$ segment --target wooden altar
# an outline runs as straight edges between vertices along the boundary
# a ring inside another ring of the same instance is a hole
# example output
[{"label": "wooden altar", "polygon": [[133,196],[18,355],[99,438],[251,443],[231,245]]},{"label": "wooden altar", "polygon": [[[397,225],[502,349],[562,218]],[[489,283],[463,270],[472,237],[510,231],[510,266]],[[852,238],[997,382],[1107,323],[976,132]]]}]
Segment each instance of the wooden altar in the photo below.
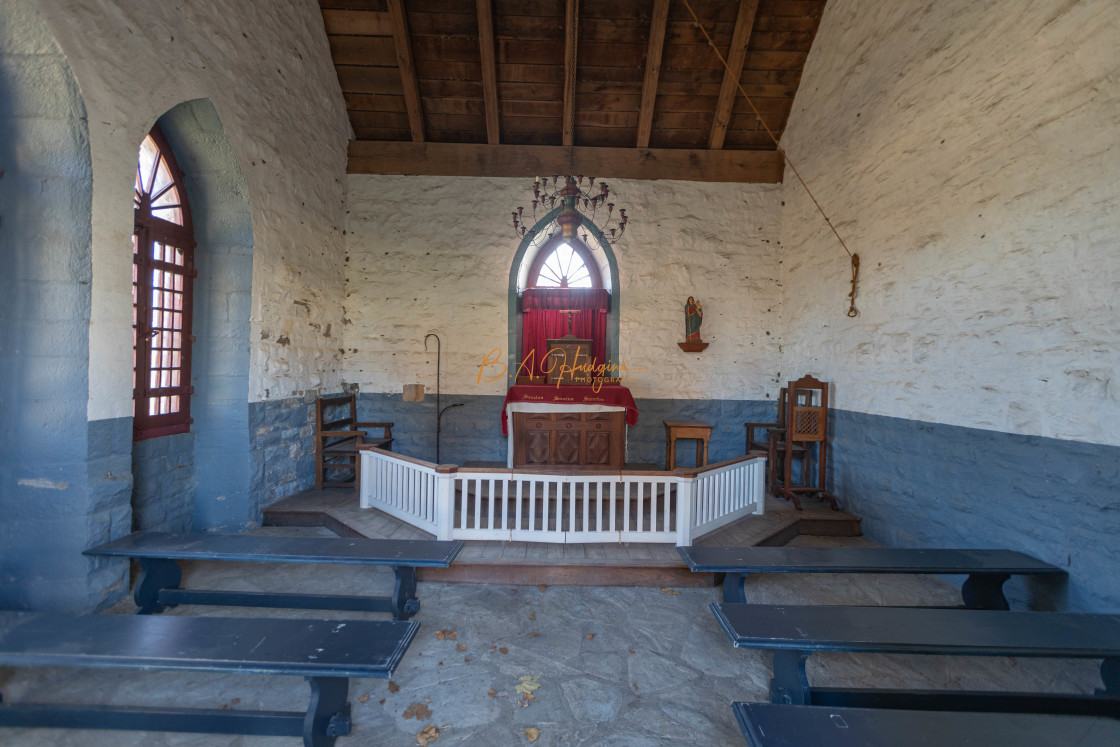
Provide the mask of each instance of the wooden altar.
[{"label": "wooden altar", "polygon": [[548,386],[516,385],[509,388],[503,408],[503,432],[510,435],[507,460],[508,467],[587,467],[621,468],[625,460],[626,426],[637,423],[637,409],[629,390],[622,386],[602,386],[597,392],[593,386]]}]

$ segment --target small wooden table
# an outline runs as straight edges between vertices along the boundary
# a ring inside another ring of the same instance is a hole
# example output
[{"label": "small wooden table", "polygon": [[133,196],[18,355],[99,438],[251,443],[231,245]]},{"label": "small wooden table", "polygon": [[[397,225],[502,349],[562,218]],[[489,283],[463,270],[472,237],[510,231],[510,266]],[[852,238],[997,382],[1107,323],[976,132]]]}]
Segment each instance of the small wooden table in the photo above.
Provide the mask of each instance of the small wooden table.
[{"label": "small wooden table", "polygon": [[708,444],[712,428],[710,424],[700,421],[664,420],[663,423],[666,429],[666,470],[671,470],[675,468],[675,440],[680,439],[696,439],[697,459],[697,466],[705,466],[708,462]]}]

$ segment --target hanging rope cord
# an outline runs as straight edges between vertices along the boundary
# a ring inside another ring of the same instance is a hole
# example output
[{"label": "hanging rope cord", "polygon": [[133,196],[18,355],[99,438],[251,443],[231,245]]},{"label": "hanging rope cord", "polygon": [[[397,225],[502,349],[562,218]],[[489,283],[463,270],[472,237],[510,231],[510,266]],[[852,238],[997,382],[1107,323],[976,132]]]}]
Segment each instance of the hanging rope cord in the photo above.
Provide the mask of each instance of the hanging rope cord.
[{"label": "hanging rope cord", "polygon": [[[780,146],[779,141],[745,91],[740,80],[736,77],[735,82],[738,90],[752,110],[756,118],[775,145],[778,152],[794,174],[820,214],[851,260],[852,273],[850,298],[850,307],[847,313],[847,317],[855,317],[860,313],[855,305],[855,301],[859,271],[859,256],[850,250],[813,194],[784,149]],[[685,5],[693,19],[695,25],[701,32],[728,74],[734,76],[728,64],[687,0],[683,0]]]}]

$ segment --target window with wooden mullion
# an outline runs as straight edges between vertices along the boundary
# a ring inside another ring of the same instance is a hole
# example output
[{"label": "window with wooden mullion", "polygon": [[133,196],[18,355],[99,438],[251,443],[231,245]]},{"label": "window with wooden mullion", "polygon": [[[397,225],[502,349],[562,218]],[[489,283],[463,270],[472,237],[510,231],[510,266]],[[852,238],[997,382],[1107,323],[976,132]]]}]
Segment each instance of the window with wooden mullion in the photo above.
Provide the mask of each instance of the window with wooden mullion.
[{"label": "window with wooden mullion", "polygon": [[191,329],[194,269],[193,250],[195,245],[182,175],[164,138],[155,127],[141,146],[135,184],[134,204],[133,331],[134,440],[190,431]]}]

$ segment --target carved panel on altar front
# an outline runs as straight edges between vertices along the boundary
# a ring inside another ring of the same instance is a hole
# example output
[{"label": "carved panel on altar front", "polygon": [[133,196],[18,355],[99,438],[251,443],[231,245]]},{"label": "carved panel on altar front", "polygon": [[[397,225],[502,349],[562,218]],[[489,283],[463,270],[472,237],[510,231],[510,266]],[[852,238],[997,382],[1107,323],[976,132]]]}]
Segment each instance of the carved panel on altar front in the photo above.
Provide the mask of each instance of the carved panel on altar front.
[{"label": "carved panel on altar front", "polygon": [[622,467],[625,453],[625,413],[621,411],[585,412],[513,413],[513,467],[553,466],[583,466]]}]

